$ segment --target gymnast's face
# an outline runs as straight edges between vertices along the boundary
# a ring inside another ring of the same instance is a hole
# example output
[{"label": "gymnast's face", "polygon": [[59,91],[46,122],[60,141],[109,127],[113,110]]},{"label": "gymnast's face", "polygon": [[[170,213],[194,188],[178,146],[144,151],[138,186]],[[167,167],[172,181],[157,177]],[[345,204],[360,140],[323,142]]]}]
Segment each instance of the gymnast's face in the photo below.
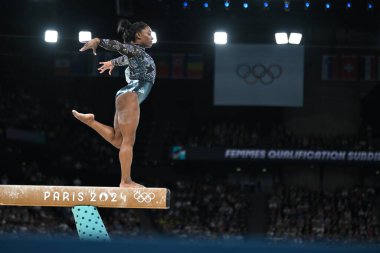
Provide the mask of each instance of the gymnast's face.
[{"label": "gymnast's face", "polygon": [[152,31],[150,27],[148,26],[141,30],[141,31],[136,33],[136,39],[135,43],[141,45],[146,48],[148,48],[152,47],[153,42]]}]

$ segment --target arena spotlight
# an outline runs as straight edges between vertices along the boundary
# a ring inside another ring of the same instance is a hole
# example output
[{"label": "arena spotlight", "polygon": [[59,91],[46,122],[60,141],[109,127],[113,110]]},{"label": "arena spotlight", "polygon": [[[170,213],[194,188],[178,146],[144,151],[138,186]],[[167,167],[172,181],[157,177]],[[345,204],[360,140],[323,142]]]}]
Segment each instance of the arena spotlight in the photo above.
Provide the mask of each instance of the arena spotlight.
[{"label": "arena spotlight", "polygon": [[290,2],[287,0],[285,0],[283,5],[284,9],[284,11],[290,11]]},{"label": "arena spotlight", "polygon": [[269,2],[268,1],[264,1],[263,6],[264,9],[268,10],[270,6]]},{"label": "arena spotlight", "polygon": [[346,9],[351,9],[351,2],[349,1],[348,2],[347,1],[345,5]]},{"label": "arena spotlight", "polygon": [[45,42],[52,43],[56,43],[58,40],[58,32],[55,30],[46,30],[45,33]]},{"label": "arena spotlight", "polygon": [[371,2],[370,1],[367,5],[367,10],[368,10],[372,11],[374,7],[373,3]]},{"label": "arena spotlight", "polygon": [[328,1],[325,5],[325,9],[328,10],[331,8],[331,5]]},{"label": "arena spotlight", "polygon": [[230,5],[230,1],[224,1],[224,5],[225,9],[229,9]]},{"label": "arena spotlight", "polygon": [[281,32],[283,33],[275,33],[275,39],[277,44],[286,44],[290,41],[288,41],[288,37],[287,33]]},{"label": "arena spotlight", "polygon": [[151,36],[152,34],[153,39],[153,43],[157,43],[157,36],[156,32],[152,31]]},{"label": "arena spotlight", "polygon": [[225,32],[215,32],[214,35],[214,43],[217,44],[227,44],[227,33]]},{"label": "arena spotlight", "polygon": [[79,42],[84,43],[92,39],[92,35],[91,32],[87,31],[80,31],[79,34]]},{"label": "arena spotlight", "polygon": [[206,9],[210,8],[209,7],[209,3],[206,1],[204,2],[203,3],[203,7]]},{"label": "arena spotlight", "polygon": [[248,9],[249,7],[249,3],[247,2],[243,2],[243,4],[242,5],[244,9]]},{"label": "arena spotlight", "polygon": [[305,6],[304,4],[305,10],[309,10],[309,9],[311,6],[310,1],[306,0],[308,1],[305,1]]},{"label": "arena spotlight", "polygon": [[289,37],[289,43],[292,44],[298,44],[296,45],[300,44],[302,38],[302,34],[300,33],[291,33]]},{"label": "arena spotlight", "polygon": [[186,9],[189,7],[189,2],[187,1],[183,1],[182,6],[185,10]]}]

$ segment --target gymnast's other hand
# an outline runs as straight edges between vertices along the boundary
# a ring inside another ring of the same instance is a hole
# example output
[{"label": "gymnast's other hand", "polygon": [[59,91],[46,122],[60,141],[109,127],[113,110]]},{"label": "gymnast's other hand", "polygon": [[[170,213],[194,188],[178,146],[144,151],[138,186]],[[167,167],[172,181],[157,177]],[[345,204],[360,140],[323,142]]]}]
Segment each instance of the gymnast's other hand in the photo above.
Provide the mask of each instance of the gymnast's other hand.
[{"label": "gymnast's other hand", "polygon": [[96,38],[92,39],[85,43],[84,45],[79,51],[83,52],[84,51],[89,50],[87,49],[91,49],[93,50],[93,54],[96,55],[96,50],[99,44],[100,44],[100,40],[99,38]]},{"label": "gymnast's other hand", "polygon": [[106,61],[108,62],[99,62],[99,64],[103,64],[102,66],[98,68],[100,74],[104,73],[107,70],[109,70],[109,75],[111,75],[112,71],[113,70],[115,66],[113,65],[111,61]]}]

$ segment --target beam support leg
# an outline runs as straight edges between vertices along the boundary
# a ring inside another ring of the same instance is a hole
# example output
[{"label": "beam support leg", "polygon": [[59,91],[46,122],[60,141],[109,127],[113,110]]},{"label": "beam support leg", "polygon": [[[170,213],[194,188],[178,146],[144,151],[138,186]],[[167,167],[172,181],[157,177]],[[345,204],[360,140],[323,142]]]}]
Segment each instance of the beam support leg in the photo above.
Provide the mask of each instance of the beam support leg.
[{"label": "beam support leg", "polygon": [[96,207],[92,206],[76,206],[72,208],[72,212],[74,216],[76,226],[79,237],[82,240],[89,240],[106,241],[110,240],[110,238],[102,220],[98,211]]}]

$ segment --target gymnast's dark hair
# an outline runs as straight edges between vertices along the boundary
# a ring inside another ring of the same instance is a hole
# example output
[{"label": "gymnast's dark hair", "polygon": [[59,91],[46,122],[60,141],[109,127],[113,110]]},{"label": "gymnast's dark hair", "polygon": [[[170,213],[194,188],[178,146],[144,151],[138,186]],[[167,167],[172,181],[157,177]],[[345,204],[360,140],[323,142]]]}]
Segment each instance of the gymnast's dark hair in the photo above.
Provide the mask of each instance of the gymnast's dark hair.
[{"label": "gymnast's dark hair", "polygon": [[137,33],[144,29],[148,26],[146,23],[142,22],[136,22],[132,24],[131,22],[126,19],[121,19],[118,23],[117,31],[118,33],[120,32],[122,33],[122,37],[124,41],[124,43],[128,43],[135,40],[136,33]]}]

